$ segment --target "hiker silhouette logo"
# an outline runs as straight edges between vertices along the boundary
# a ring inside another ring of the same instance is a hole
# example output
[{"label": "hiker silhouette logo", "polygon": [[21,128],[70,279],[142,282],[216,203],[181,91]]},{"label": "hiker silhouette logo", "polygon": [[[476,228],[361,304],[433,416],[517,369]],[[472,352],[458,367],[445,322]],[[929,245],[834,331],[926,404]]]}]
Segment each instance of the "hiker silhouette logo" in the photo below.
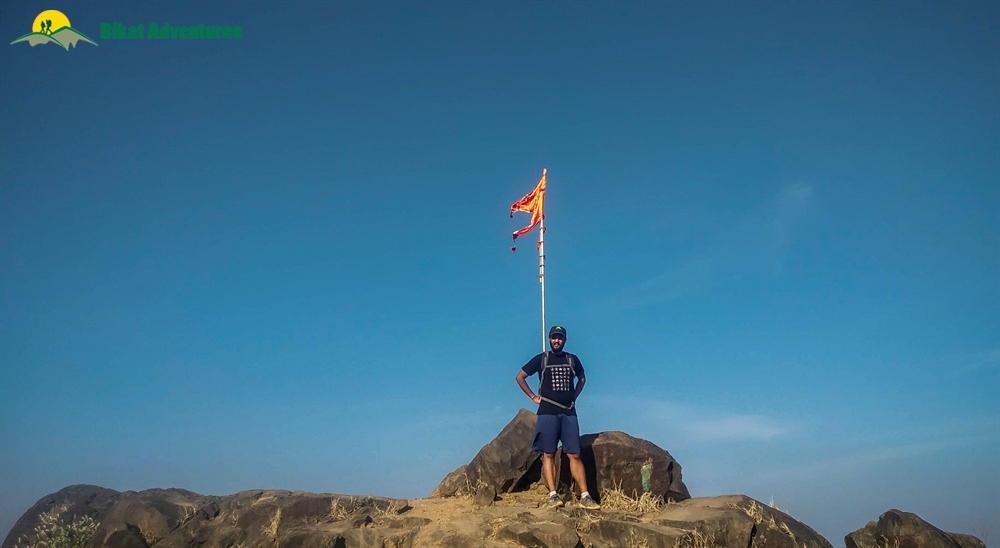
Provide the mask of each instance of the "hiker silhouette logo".
[{"label": "hiker silhouette logo", "polygon": [[72,28],[68,16],[57,10],[45,10],[36,17],[33,23],[31,32],[10,43],[28,42],[32,47],[41,44],[55,43],[68,51],[71,46],[75,47],[81,41],[97,46],[95,42],[80,32]]}]

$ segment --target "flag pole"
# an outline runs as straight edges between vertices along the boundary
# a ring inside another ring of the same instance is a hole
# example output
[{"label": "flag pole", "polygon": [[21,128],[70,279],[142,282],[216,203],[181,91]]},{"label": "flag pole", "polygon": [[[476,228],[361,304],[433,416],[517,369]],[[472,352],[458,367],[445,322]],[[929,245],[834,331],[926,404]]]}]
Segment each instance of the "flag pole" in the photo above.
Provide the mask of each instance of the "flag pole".
[{"label": "flag pole", "polygon": [[[539,240],[538,248],[539,252],[539,279],[541,287],[542,336],[542,348],[543,354],[546,350],[547,337],[546,332],[545,305],[545,275],[544,270],[545,264],[544,241],[544,234],[545,230],[544,221],[544,213],[540,221]],[[547,170],[543,168],[543,178],[546,174]]]},{"label": "flag pole", "polygon": [[545,285],[544,262],[545,258],[544,249],[544,233],[545,229],[544,222],[542,218],[539,234],[539,278],[541,286],[541,300],[542,322],[542,349],[545,353],[547,340],[545,329],[546,329],[545,310]]}]

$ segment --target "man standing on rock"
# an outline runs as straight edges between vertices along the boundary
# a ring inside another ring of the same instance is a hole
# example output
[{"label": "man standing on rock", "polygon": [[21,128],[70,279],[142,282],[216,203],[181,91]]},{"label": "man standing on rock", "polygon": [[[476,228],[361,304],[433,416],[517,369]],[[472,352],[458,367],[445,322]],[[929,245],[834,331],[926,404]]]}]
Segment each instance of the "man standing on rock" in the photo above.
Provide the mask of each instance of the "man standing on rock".
[{"label": "man standing on rock", "polygon": [[[547,505],[552,508],[564,506],[556,490],[555,465],[555,455],[558,443],[562,442],[563,452],[568,457],[572,476],[582,492],[579,505],[587,509],[601,508],[588,492],[584,467],[580,457],[580,437],[575,402],[582,391],[586,381],[584,369],[577,356],[563,351],[566,339],[566,330],[560,326],[553,326],[549,332],[549,340],[552,351],[539,354],[522,367],[515,378],[522,391],[538,405],[536,429],[532,449],[543,454],[542,473],[550,492]],[[534,394],[525,380],[536,373],[540,374],[539,395]],[[578,379],[574,387],[573,378]]]}]

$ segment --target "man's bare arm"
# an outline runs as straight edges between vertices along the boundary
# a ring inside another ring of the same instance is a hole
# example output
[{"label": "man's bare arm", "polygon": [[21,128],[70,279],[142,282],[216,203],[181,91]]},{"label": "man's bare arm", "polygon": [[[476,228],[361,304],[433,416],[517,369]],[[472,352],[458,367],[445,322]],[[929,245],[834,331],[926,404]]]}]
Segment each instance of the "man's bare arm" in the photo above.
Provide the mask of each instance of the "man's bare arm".
[{"label": "man's bare arm", "polygon": [[576,388],[574,398],[574,402],[578,398],[583,389],[586,382],[586,378],[582,376],[577,378],[578,380]]},{"label": "man's bare arm", "polygon": [[534,403],[539,404],[541,403],[541,398],[533,393],[529,387],[526,380],[529,375],[522,370],[519,371],[516,377],[516,381],[522,390]]}]

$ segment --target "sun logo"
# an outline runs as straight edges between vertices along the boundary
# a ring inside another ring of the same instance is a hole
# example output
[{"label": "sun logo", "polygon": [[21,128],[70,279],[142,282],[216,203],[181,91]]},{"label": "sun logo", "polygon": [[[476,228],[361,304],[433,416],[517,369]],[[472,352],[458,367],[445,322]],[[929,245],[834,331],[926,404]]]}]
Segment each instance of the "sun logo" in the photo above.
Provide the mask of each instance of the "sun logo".
[{"label": "sun logo", "polygon": [[27,41],[32,47],[41,44],[55,43],[68,51],[71,46],[76,46],[80,40],[98,46],[95,42],[71,27],[69,19],[62,13],[56,10],[47,10],[42,12],[36,17],[32,26],[32,32],[21,37],[10,44]]}]

